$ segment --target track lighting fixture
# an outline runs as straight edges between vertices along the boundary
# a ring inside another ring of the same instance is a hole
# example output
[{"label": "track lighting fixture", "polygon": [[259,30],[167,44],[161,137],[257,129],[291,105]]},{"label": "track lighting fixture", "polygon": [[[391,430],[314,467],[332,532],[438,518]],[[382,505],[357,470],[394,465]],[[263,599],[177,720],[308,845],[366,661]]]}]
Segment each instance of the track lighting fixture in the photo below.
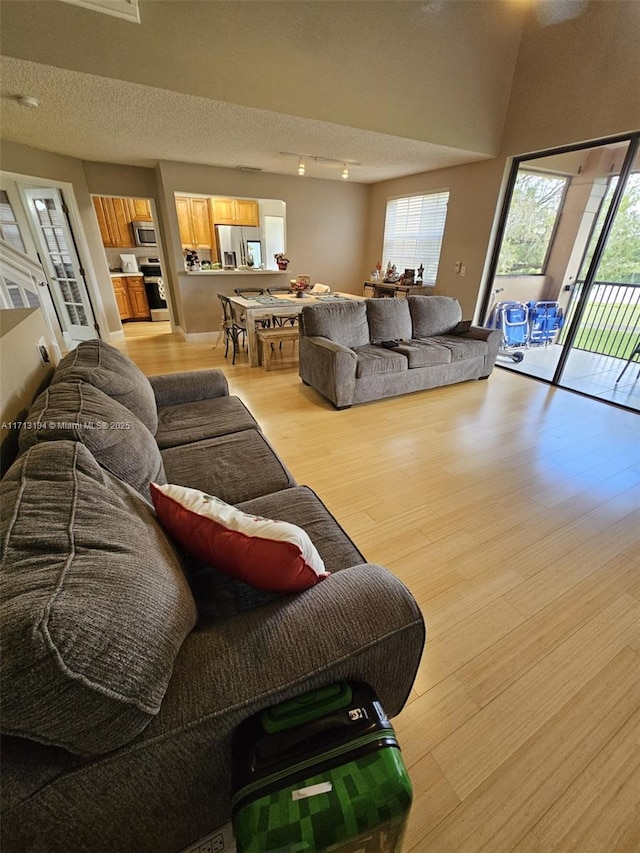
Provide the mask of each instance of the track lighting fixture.
[{"label": "track lighting fixture", "polygon": [[298,175],[303,176],[306,174],[306,163],[312,161],[319,164],[336,165],[342,165],[341,177],[345,180],[349,178],[349,167],[362,165],[358,161],[348,160],[340,160],[335,158],[327,157],[305,153],[288,152],[282,151],[280,156],[290,157],[294,157],[298,159]]}]

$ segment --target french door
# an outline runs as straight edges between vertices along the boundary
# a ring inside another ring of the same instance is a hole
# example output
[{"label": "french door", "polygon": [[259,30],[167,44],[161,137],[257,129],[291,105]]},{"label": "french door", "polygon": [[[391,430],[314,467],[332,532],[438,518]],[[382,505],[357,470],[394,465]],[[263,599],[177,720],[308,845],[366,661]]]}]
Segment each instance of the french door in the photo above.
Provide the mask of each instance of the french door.
[{"label": "french door", "polygon": [[31,219],[41,262],[50,284],[51,294],[66,343],[72,347],[74,342],[97,337],[97,326],[84,278],[84,273],[79,260],[61,192],[56,188],[24,188],[23,192]]}]

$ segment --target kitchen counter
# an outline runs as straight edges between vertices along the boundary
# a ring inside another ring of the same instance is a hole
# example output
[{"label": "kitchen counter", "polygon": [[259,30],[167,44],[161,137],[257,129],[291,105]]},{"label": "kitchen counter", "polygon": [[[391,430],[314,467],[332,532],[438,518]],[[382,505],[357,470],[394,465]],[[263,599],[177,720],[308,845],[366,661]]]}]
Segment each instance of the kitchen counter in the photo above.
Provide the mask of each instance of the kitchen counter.
[{"label": "kitchen counter", "polygon": [[137,277],[144,275],[140,271],[134,272],[120,272],[110,271],[110,277],[120,277],[139,276]]},{"label": "kitchen counter", "polygon": [[179,273],[194,276],[221,275],[247,275],[251,276],[262,275],[286,275],[288,271],[274,270],[263,270],[247,269],[245,270],[236,269],[232,270],[203,270],[193,271],[179,270]]}]

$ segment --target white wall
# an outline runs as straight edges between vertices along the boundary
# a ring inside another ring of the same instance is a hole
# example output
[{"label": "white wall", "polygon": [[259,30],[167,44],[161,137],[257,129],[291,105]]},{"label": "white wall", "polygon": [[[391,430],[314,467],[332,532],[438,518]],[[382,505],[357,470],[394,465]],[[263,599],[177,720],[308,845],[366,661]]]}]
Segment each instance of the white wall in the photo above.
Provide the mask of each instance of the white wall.
[{"label": "white wall", "polygon": [[79,228],[75,228],[81,260],[85,269],[88,286],[103,338],[108,339],[111,333],[122,331],[98,225],[86,180],[82,161],[6,141],[2,145],[2,171],[19,180],[37,179],[42,186],[60,186],[63,190],[71,188],[79,217]]},{"label": "white wall", "polygon": [[40,309],[27,308],[10,310],[0,310],[0,363],[2,367],[0,390],[0,476],[4,473],[17,453],[18,429],[11,426],[22,420],[35,396],[46,385],[53,371],[53,357],[50,365],[43,365],[37,350],[39,339],[44,338],[51,358],[54,351],[54,342],[50,337],[47,325]]},{"label": "white wall", "polygon": [[519,155],[556,146],[592,140],[640,129],[640,63],[637,58],[640,41],[640,3],[615,0],[596,2],[581,5],[581,14],[563,23],[543,26],[532,7],[524,30],[507,113],[502,149],[503,155]]}]

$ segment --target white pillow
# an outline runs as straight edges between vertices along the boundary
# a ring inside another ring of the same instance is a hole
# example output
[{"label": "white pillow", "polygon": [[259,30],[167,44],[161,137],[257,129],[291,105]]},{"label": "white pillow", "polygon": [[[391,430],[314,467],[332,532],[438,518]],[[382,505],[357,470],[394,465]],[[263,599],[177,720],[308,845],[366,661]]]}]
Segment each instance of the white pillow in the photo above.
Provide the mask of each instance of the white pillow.
[{"label": "white pillow", "polygon": [[303,529],[291,523],[247,514],[215,497],[194,489],[170,484],[164,485],[151,484],[151,495],[158,517],[164,528],[181,547],[199,560],[259,589],[283,593],[304,590],[328,576],[323,561],[308,535]]}]

